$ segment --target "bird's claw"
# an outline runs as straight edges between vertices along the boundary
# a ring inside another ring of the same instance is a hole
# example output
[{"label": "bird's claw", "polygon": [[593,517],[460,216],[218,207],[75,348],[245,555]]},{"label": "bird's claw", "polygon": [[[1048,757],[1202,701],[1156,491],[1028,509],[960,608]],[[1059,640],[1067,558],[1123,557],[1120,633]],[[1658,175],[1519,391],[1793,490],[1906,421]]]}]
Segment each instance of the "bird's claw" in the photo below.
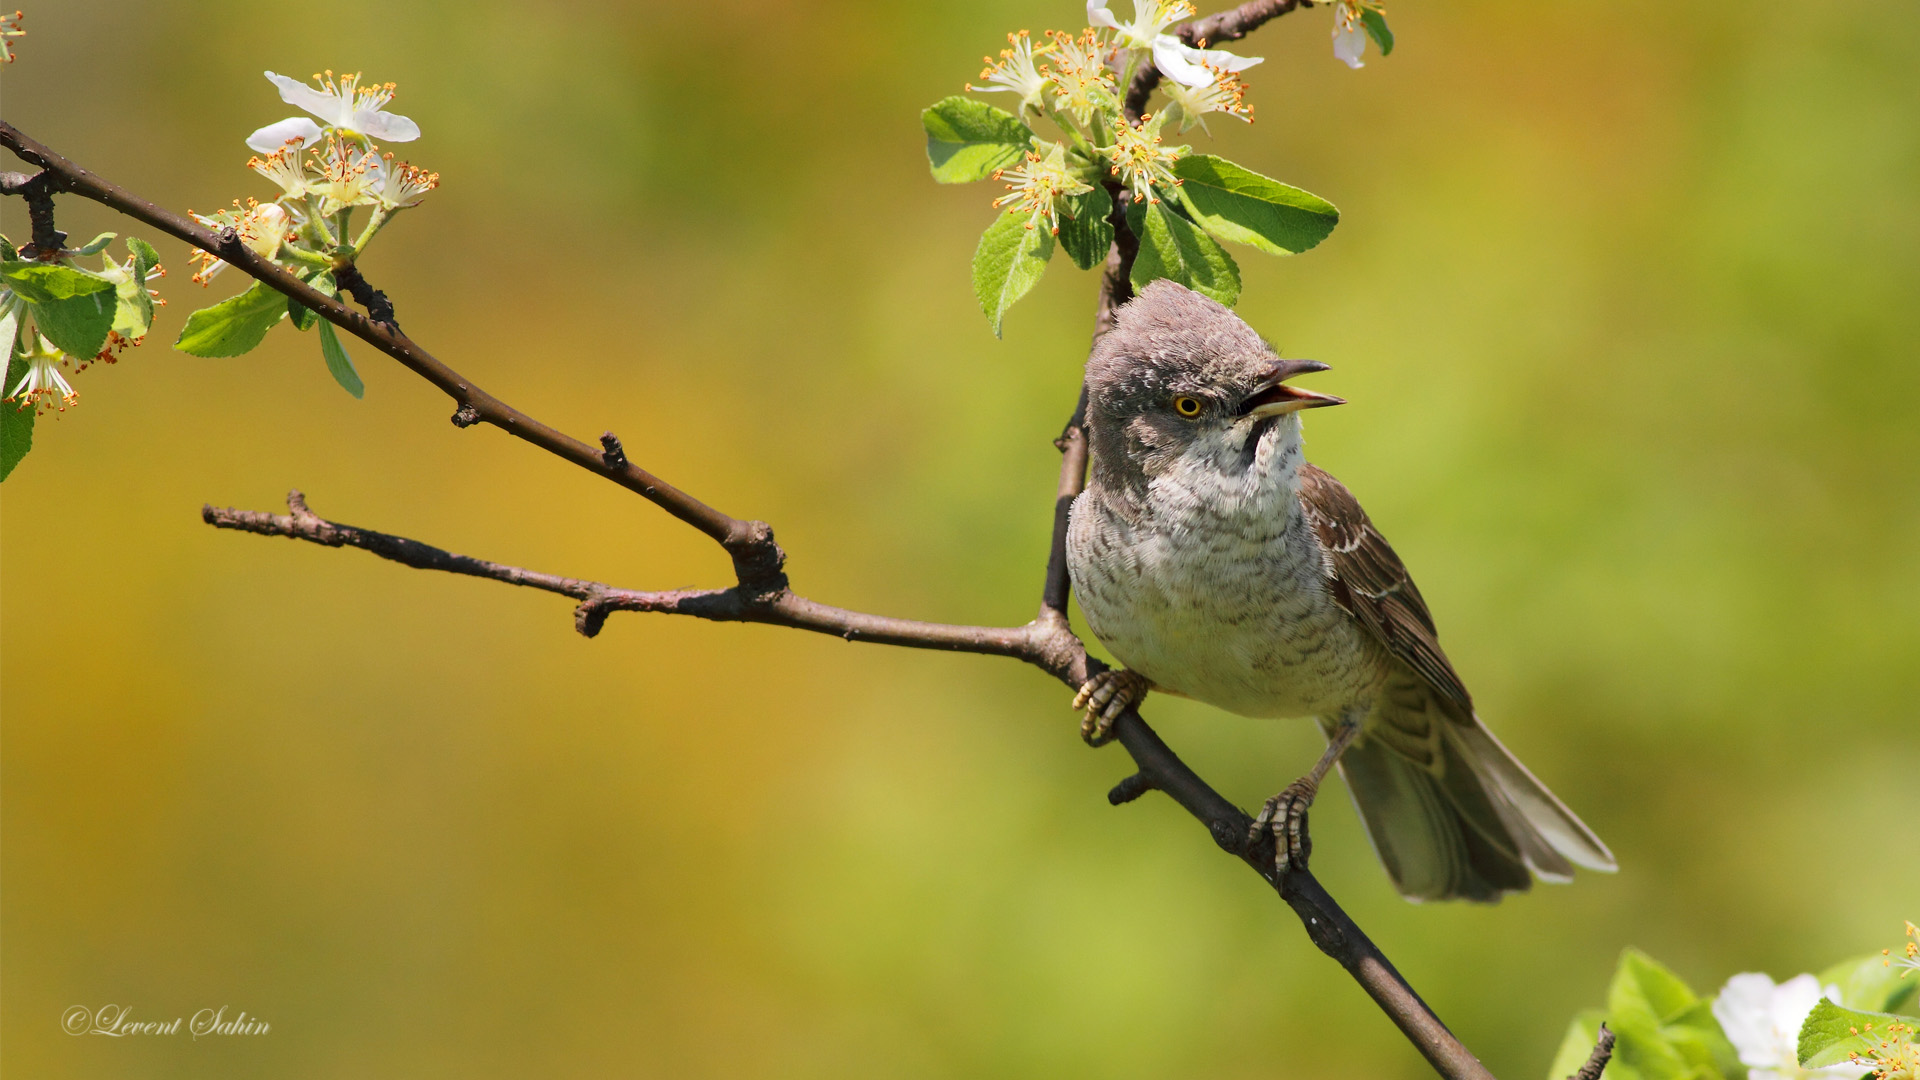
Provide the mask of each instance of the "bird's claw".
[{"label": "bird's claw", "polygon": [[1306,871],[1312,845],[1307,823],[1307,814],[1317,793],[1317,784],[1306,778],[1295,781],[1265,803],[1249,832],[1249,844],[1258,843],[1263,832],[1270,832],[1274,840],[1275,853],[1274,864],[1277,873],[1286,874],[1291,870]]},{"label": "bird's claw", "polygon": [[1092,676],[1083,684],[1073,701],[1073,709],[1085,712],[1081,726],[1081,737],[1091,746],[1101,746],[1112,740],[1111,728],[1126,708],[1143,700],[1151,685],[1147,679],[1137,673],[1122,669],[1108,669]]}]

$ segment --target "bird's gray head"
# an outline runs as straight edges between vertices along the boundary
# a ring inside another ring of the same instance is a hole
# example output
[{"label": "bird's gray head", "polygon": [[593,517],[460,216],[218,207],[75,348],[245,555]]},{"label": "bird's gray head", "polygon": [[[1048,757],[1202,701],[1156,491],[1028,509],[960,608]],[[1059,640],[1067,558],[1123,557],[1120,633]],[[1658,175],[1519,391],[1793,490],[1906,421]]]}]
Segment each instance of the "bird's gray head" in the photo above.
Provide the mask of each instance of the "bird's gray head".
[{"label": "bird's gray head", "polygon": [[1116,325],[1096,344],[1087,366],[1090,432],[1097,478],[1110,485],[1143,482],[1175,466],[1244,469],[1253,461],[1256,444],[1268,439],[1297,443],[1299,410],[1344,403],[1341,399],[1285,385],[1291,377],[1328,369],[1317,361],[1281,358],[1252,328],[1222,304],[1165,279],[1153,281],[1117,312]]}]

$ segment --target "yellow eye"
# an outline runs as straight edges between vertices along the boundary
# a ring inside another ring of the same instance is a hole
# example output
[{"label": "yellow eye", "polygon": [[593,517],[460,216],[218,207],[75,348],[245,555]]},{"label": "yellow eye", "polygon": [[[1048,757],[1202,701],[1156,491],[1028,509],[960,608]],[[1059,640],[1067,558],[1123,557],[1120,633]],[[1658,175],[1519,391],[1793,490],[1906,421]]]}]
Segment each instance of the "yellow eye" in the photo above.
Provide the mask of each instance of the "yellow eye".
[{"label": "yellow eye", "polygon": [[1173,399],[1172,404],[1176,412],[1183,418],[1192,419],[1198,417],[1202,412],[1204,407],[1202,402],[1194,397],[1186,396],[1178,396]]}]

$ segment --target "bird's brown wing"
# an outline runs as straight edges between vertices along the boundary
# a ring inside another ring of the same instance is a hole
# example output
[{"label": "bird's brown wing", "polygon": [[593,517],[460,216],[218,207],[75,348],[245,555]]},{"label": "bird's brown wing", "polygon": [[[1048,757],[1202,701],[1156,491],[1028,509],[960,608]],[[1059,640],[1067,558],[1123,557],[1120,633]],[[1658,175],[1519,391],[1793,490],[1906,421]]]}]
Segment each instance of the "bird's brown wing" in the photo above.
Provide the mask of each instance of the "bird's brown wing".
[{"label": "bird's brown wing", "polygon": [[1446,713],[1458,722],[1471,723],[1474,714],[1471,698],[1437,641],[1437,632],[1427,607],[1403,563],[1373,525],[1353,495],[1334,477],[1308,463],[1300,471],[1299,496],[1307,518],[1329,556],[1332,591],[1336,601],[1384,644],[1390,653],[1422,678]]}]

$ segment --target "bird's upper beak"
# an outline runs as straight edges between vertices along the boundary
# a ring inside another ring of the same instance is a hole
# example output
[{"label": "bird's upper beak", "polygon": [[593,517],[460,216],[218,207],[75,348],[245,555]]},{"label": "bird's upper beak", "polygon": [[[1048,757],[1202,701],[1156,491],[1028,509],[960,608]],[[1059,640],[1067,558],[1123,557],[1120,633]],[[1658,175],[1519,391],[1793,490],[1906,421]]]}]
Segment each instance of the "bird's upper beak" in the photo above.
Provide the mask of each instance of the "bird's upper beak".
[{"label": "bird's upper beak", "polygon": [[1281,415],[1305,409],[1345,404],[1345,399],[1285,385],[1286,380],[1299,375],[1328,370],[1329,365],[1316,361],[1299,359],[1280,359],[1273,364],[1253,392],[1243,402],[1240,410],[1241,416],[1264,417]]}]

